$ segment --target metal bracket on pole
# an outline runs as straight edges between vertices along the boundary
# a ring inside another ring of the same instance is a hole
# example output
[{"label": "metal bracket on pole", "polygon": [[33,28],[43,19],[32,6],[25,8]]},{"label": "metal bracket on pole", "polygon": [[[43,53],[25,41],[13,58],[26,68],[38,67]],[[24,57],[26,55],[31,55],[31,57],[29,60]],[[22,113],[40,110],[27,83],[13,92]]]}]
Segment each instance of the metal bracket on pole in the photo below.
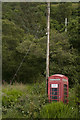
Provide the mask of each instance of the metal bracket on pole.
[{"label": "metal bracket on pole", "polygon": [[67,18],[65,18],[65,32],[67,32],[67,25],[68,21],[67,23]]}]

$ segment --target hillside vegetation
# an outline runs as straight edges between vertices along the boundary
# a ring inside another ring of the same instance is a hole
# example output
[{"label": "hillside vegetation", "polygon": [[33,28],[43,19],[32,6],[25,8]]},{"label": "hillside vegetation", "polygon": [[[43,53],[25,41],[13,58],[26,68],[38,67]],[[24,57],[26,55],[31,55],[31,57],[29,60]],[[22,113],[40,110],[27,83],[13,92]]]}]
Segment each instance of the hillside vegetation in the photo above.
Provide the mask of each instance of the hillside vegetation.
[{"label": "hillside vegetation", "polygon": [[[46,56],[47,34],[46,36],[47,28],[47,5],[46,3],[42,3],[16,2],[6,2],[2,4],[2,53],[3,59],[2,64],[3,70],[2,68],[3,96],[2,100],[3,106],[3,117],[6,118],[11,118],[15,116],[15,118],[25,117],[28,118],[41,118],[46,117],[50,118],[53,116],[50,113],[56,105],[56,110],[57,112],[61,111],[60,114],[56,113],[55,114],[55,118],[63,118],[65,117],[76,118],[80,117],[79,115],[80,107],[80,97],[79,93],[80,89],[80,76],[79,78],[80,72],[80,51],[79,28],[79,12],[80,8],[78,3],[51,3],[50,26],[50,75],[57,74],[63,74],[69,78],[69,83],[70,91],[69,89],[70,98],[69,96],[70,101],[68,105],[64,105],[63,103],[60,103],[61,108],[60,110],[56,102],[54,105],[53,103],[49,104],[47,101],[46,88]],[[19,71],[15,76],[13,80],[13,77],[17,70],[21,62],[28,50],[30,50],[29,51]],[[65,18],[68,18],[68,21],[67,32],[65,32]],[[10,83],[14,83],[11,86]],[[64,114],[63,115],[64,108],[65,110]],[[45,116],[42,116],[44,112]],[[48,108],[50,107],[51,109]],[[66,113],[67,110],[67,115]]]}]

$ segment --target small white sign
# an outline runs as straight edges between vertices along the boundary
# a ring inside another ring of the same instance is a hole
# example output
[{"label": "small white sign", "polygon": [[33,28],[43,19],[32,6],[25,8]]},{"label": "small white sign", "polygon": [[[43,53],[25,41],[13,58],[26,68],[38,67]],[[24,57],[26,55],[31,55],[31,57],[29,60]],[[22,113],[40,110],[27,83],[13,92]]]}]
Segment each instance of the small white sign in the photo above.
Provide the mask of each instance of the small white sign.
[{"label": "small white sign", "polygon": [[58,84],[51,84],[51,88],[58,88]]},{"label": "small white sign", "polygon": [[49,80],[55,81],[59,81],[61,79],[51,79]]},{"label": "small white sign", "polygon": [[67,79],[62,79],[62,80],[67,82]]}]

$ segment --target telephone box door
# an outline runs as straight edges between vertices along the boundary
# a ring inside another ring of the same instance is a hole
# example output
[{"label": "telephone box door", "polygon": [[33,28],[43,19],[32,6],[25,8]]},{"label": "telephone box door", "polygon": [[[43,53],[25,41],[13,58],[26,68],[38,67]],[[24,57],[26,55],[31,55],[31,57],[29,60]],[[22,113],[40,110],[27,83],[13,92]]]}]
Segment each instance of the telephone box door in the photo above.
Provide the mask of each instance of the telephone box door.
[{"label": "telephone box door", "polygon": [[60,101],[61,95],[60,90],[61,92],[61,84],[59,83],[54,82],[56,83],[50,83],[49,86],[49,90],[51,91],[48,91],[49,102],[54,101]]}]

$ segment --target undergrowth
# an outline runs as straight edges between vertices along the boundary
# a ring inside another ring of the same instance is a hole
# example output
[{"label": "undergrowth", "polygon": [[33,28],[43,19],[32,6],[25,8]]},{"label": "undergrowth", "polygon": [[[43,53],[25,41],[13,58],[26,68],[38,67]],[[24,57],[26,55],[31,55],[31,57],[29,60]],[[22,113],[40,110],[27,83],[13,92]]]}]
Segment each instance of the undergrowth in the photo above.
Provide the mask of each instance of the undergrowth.
[{"label": "undergrowth", "polygon": [[76,106],[74,109],[72,107],[61,102],[55,102],[57,103],[53,102],[55,103],[51,102],[53,103],[48,103],[48,104],[44,106],[40,114],[40,118],[78,118],[78,110]]},{"label": "undergrowth", "polygon": [[46,91],[46,86],[45,82],[41,82],[43,83],[27,84],[26,85],[15,83],[17,84],[11,85],[7,85],[9,84],[5,85],[7,86],[3,85],[2,95],[3,93],[2,100],[2,114],[3,118],[78,118],[80,117],[79,113],[80,109],[80,105],[78,105],[79,101],[80,100],[78,96],[79,96],[78,92],[80,88],[79,87],[69,89],[69,103],[67,105],[60,102],[59,103],[51,102],[53,103],[48,103],[48,101]]}]

